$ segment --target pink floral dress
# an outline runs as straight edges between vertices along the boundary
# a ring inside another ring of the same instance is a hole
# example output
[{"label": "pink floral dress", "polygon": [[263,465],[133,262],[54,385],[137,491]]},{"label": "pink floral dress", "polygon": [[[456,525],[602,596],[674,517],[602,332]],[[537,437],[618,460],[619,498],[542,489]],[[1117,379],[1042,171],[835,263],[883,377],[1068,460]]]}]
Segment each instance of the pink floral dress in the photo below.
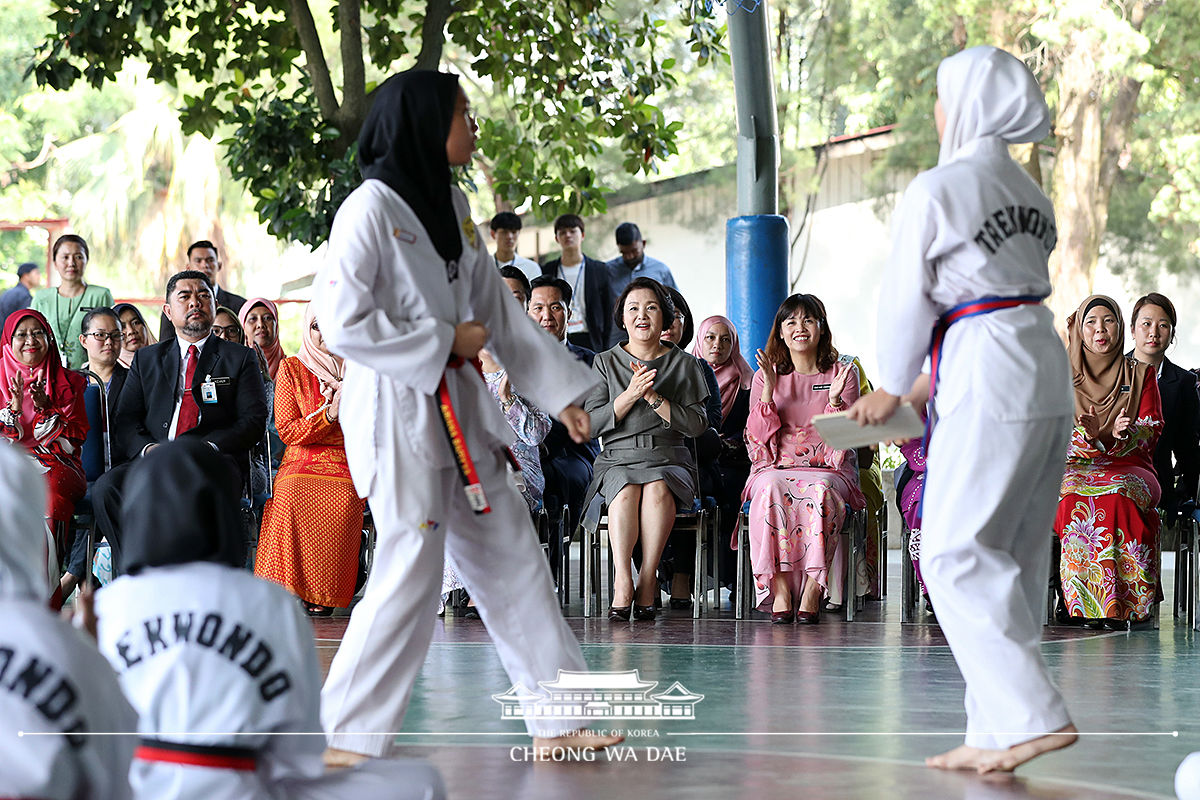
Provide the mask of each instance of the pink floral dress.
[{"label": "pink floral dress", "polygon": [[[751,389],[751,409],[746,428],[746,440],[752,467],[742,500],[749,500],[749,538],[752,569],[756,582],[756,607],[769,611],[773,601],[772,580],[776,572],[786,572],[793,596],[798,599],[806,579],[817,580],[833,603],[843,603],[841,581],[828,579],[831,571],[836,575],[844,571],[844,554],[838,552],[838,538],[849,506],[858,510],[867,504],[858,484],[857,470],[847,450],[829,450],[812,425],[814,415],[835,411],[828,404],[828,389],[838,369],[837,365],[826,372],[814,375],[779,375],[772,404],[761,403],[763,380],[761,370],[755,373]],[[846,408],[859,399],[858,377],[852,375],[841,397]]]}]

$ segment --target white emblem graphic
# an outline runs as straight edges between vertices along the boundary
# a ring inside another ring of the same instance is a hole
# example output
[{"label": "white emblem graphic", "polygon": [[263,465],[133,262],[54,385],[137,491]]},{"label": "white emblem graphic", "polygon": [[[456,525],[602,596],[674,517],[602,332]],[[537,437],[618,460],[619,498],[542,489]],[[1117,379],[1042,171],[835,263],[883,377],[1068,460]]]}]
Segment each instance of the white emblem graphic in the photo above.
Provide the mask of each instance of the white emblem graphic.
[{"label": "white emblem graphic", "polygon": [[559,670],[556,680],[539,682],[540,691],[532,691],[519,683],[503,694],[493,695],[493,699],[502,705],[502,719],[563,719],[586,718],[630,719],[695,719],[694,706],[704,699],[703,695],[692,693],[677,681],[665,690],[651,694],[658,682],[641,680],[638,670],[606,672],[569,671]]}]

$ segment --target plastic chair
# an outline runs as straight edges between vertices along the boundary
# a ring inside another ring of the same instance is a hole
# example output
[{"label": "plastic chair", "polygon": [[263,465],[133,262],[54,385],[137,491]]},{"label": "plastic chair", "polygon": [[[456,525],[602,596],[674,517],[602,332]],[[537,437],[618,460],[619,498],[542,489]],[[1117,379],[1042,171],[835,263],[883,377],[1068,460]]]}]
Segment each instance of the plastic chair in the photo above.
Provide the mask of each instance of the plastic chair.
[{"label": "plastic chair", "polygon": [[[866,540],[866,510],[848,509],[839,537],[839,546],[846,554],[846,568],[842,578],[844,608],[846,621],[853,621],[857,612],[862,609],[863,599],[857,595],[856,567],[860,546]],[[750,559],[749,530],[749,500],[742,507],[738,529],[738,546],[737,569],[735,584],[735,620],[747,619],[747,613],[752,607],[752,567]]]}]

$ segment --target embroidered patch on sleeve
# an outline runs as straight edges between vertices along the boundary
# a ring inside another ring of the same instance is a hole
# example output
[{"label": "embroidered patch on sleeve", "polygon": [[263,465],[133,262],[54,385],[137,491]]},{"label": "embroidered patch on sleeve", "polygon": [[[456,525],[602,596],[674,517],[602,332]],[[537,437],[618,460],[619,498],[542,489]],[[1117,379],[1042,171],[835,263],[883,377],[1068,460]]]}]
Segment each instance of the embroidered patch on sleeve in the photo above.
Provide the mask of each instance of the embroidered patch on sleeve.
[{"label": "embroidered patch on sleeve", "polygon": [[406,230],[397,227],[393,229],[392,233],[394,237],[408,244],[414,244],[417,239],[416,235]]},{"label": "embroidered patch on sleeve", "polygon": [[476,236],[476,227],[472,219],[469,217],[464,219],[461,226],[462,230],[468,241],[474,243]]}]

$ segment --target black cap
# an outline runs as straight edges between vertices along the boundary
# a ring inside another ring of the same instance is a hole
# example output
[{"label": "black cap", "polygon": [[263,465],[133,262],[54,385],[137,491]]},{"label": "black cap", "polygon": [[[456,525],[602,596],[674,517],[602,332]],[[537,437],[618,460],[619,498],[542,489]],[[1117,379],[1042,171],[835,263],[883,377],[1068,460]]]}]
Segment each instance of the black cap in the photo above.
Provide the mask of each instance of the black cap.
[{"label": "black cap", "polygon": [[616,242],[618,246],[626,246],[643,239],[642,235],[637,225],[631,222],[624,222],[617,227],[615,233]]},{"label": "black cap", "polygon": [[38,264],[31,262],[24,262],[17,268],[17,276],[22,277],[32,271],[40,269]]}]

